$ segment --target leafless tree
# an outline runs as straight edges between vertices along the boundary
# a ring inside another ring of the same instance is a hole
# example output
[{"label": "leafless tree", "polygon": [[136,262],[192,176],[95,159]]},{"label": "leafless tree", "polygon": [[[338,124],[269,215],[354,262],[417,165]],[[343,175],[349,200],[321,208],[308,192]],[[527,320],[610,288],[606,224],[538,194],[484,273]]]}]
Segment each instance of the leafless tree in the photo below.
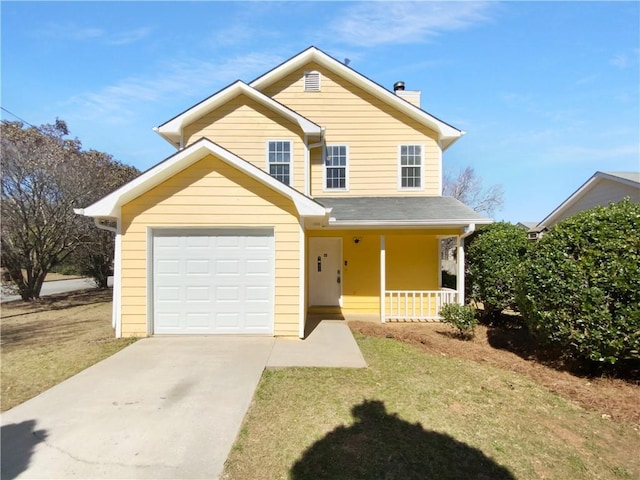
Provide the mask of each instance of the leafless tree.
[{"label": "leafless tree", "polygon": [[483,187],[482,179],[476,173],[473,167],[468,166],[458,172],[458,176],[454,176],[450,173],[445,173],[443,180],[443,195],[453,197],[470,207],[477,212],[486,214],[490,216],[496,211],[501,209],[503,205],[503,189],[501,185],[494,184],[486,188]]},{"label": "leafless tree", "polygon": [[[69,134],[66,124],[59,119],[54,124],[25,128],[21,122],[2,121],[0,128],[0,160],[2,169],[1,186],[1,255],[2,265],[23,300],[38,298],[46,275],[56,264],[64,262],[79,246],[89,241],[96,229],[89,230],[86,220],[74,214],[73,208],[86,206],[99,198],[110,190],[117,181],[105,181],[114,163],[109,155],[98,152],[83,152],[79,140],[66,138]],[[135,169],[123,166],[122,171],[132,170],[137,173]]]}]

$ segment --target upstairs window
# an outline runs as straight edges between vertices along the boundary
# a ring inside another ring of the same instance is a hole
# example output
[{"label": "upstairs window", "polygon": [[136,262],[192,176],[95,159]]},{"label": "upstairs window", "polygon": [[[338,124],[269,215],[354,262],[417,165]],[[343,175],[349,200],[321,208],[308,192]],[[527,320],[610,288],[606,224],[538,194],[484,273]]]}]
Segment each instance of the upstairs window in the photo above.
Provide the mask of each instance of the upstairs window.
[{"label": "upstairs window", "polygon": [[422,189],[422,145],[400,145],[399,150],[399,185],[401,189]]},{"label": "upstairs window", "polygon": [[348,147],[345,145],[326,146],[325,169],[325,190],[347,190]]},{"label": "upstairs window", "polygon": [[271,176],[288,185],[292,184],[291,183],[292,143],[291,141],[268,141],[268,150],[267,159],[268,169]]},{"label": "upstairs window", "polygon": [[320,73],[316,71],[309,71],[304,73],[304,91],[311,91],[315,92],[320,91]]}]

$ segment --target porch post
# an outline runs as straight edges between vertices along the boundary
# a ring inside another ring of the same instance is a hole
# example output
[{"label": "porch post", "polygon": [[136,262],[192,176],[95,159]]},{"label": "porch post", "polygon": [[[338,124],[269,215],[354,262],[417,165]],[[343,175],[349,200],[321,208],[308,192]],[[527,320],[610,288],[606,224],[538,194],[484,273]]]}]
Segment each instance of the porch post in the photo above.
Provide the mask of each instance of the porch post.
[{"label": "porch post", "polygon": [[465,263],[464,242],[464,238],[458,235],[457,240],[457,276],[456,274],[457,284],[458,302],[460,305],[464,305],[465,298]]},{"label": "porch post", "polygon": [[385,239],[385,235],[381,235],[380,238],[380,315],[381,323],[385,323],[386,301],[386,254]]}]

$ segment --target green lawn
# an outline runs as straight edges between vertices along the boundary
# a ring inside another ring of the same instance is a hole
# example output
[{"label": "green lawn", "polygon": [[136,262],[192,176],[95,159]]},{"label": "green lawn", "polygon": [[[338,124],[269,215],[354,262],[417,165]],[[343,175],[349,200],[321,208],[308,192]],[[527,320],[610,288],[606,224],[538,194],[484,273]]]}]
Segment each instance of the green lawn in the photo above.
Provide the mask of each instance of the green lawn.
[{"label": "green lawn", "polygon": [[279,369],[265,371],[236,443],[226,464],[223,479],[439,479],[595,479],[640,478],[640,435],[631,424],[616,423],[600,414],[582,409],[517,374],[480,363],[437,354],[432,356],[397,340],[356,335],[357,340],[370,367],[366,369]]}]

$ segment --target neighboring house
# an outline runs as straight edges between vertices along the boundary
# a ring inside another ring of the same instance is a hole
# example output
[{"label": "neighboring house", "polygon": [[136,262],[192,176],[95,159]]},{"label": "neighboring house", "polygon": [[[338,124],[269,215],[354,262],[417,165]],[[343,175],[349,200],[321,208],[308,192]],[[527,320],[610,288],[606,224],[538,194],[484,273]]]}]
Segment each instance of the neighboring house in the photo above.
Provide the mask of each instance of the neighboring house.
[{"label": "neighboring house", "polygon": [[541,238],[547,230],[561,221],[578,213],[599,206],[605,206],[622,200],[628,196],[632,202],[640,202],[640,172],[602,172],[598,171],[570,196],[534,227],[528,230],[529,239],[534,240]]},{"label": "neighboring house", "polygon": [[[117,221],[114,293],[114,321],[117,336],[143,336],[155,334],[259,334],[303,337],[308,313],[375,313],[384,321],[437,319],[440,304],[464,301],[463,239],[478,225],[491,222],[453,198],[442,197],[442,153],[465,133],[419,108],[419,92],[405,91],[400,81],[392,92],[312,46],[248,84],[235,82],[154,129],[179,151],[132,181],[78,213],[95,218],[97,226],[108,228],[104,221]],[[458,237],[458,290],[440,289],[439,243],[443,237]]]},{"label": "neighboring house", "polygon": [[518,222],[516,226],[517,226],[526,230],[528,230],[532,228],[535,228],[538,224],[538,222]]}]

